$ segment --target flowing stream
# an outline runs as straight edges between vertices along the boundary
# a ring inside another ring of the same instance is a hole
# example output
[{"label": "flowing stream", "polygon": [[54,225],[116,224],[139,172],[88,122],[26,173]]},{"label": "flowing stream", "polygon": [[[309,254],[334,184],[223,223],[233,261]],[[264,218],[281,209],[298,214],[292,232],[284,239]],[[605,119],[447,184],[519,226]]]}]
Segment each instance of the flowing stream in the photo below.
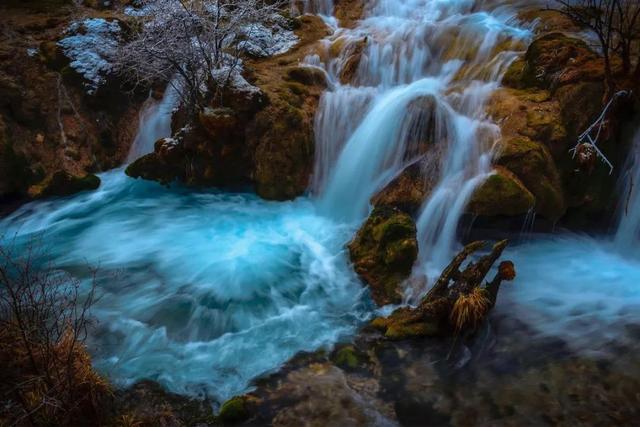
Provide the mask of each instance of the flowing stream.
[{"label": "flowing stream", "polygon": [[[86,265],[99,266],[98,291],[101,297],[93,309],[99,325],[92,339],[96,365],[118,383],[127,385],[145,377],[157,380],[175,392],[212,396],[220,401],[246,390],[254,378],[277,368],[299,351],[331,346],[340,340],[349,339],[374,312],[365,290],[348,263],[345,246],[369,211],[369,199],[407,165],[422,155],[438,160],[436,185],[419,213],[420,274],[434,274],[455,250],[458,220],[473,189],[489,174],[493,143],[499,138],[498,128],[485,117],[482,107],[506,67],[532,36],[530,30],[519,25],[509,1],[379,0],[366,8],[365,18],[352,29],[338,28],[325,41],[327,51],[337,51],[338,55],[309,57],[306,62],[326,68],[332,85],[324,95],[316,119],[317,162],[310,196],[284,203],[266,202],[253,195],[170,188],[126,177],[121,169],[103,173],[99,190],[65,198],[30,203],[0,222],[0,239],[14,239],[19,245],[41,235],[57,267],[88,281],[91,274]],[[541,238],[509,249],[506,255],[517,263],[518,279],[505,287],[496,310],[527,322],[536,334],[565,338],[576,351],[603,353],[612,341],[626,338],[624,326],[640,322],[640,265],[637,258],[618,254],[638,254],[640,210],[640,165],[636,158],[627,184],[629,200],[615,241],[569,236]],[[130,159],[150,151],[157,138],[169,135],[174,94],[168,89],[161,102],[147,104]],[[349,56],[359,45],[363,55],[350,83],[341,81]],[[331,1],[306,6],[330,16]]]}]

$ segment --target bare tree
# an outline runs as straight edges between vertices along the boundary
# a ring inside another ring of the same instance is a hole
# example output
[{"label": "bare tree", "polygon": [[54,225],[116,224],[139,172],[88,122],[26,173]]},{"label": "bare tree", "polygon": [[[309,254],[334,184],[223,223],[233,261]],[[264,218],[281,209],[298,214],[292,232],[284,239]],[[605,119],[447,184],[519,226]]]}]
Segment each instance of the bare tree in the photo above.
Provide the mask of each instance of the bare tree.
[{"label": "bare tree", "polygon": [[[566,15],[579,25],[593,32],[598,39],[603,56],[604,62],[605,82],[607,87],[606,100],[613,96],[616,90],[616,82],[612,62],[614,55],[618,55],[622,62],[622,73],[626,78],[631,73],[633,53],[639,49],[637,45],[640,40],[640,2],[636,0],[554,0],[554,3],[560,6],[557,10]],[[637,58],[635,75],[640,77],[640,58]]]},{"label": "bare tree", "polygon": [[139,30],[131,41],[122,46],[118,61],[121,71],[127,75],[137,84],[152,84],[159,81],[172,82],[179,94],[184,107],[190,112],[196,111],[203,106],[207,91],[225,84],[241,62],[241,54],[247,35],[251,33],[251,28],[269,21],[282,5],[282,1],[248,0],[146,0],[142,2],[145,13]]},{"label": "bare tree", "polygon": [[16,245],[0,246],[0,362],[2,366],[0,377],[0,425],[3,420],[15,425],[66,425],[86,422],[87,418],[97,417],[100,399],[109,393],[109,385],[93,371],[90,359],[84,345],[89,324],[88,311],[94,299],[94,283],[93,278],[84,290],[78,280],[52,266],[40,244],[34,243],[25,249]]}]

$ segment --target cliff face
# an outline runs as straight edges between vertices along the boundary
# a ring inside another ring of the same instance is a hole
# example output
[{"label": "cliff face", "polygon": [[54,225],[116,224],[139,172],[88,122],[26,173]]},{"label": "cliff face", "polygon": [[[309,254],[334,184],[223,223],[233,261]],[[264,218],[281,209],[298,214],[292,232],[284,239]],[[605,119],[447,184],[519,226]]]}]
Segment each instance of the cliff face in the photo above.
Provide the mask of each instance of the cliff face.
[{"label": "cliff face", "polygon": [[31,1],[0,6],[2,33],[0,38],[0,163],[4,166],[0,172],[0,199],[6,200],[38,197],[41,193],[50,194],[47,189],[55,173],[64,173],[76,178],[119,166],[126,156],[138,123],[138,112],[144,97],[132,95],[117,80],[105,75],[98,90],[92,90],[90,70],[83,70],[73,64],[74,55],[95,54],[89,45],[80,43],[77,49],[90,49],[86,51],[63,49],[59,42],[65,38],[83,36],[90,41],[89,29],[78,23],[89,20],[120,25],[113,12],[75,6],[63,1]]}]

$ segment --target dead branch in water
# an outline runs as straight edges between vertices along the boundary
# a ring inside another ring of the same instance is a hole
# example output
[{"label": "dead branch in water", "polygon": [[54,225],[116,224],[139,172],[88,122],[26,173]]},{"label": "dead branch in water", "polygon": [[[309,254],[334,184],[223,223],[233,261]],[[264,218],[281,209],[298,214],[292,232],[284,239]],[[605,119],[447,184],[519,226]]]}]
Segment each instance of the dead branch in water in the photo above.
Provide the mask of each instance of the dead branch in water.
[{"label": "dead branch in water", "polygon": [[389,317],[375,319],[371,325],[383,331],[388,338],[399,339],[418,336],[451,335],[463,332],[473,332],[486,317],[495,304],[502,281],[515,279],[515,268],[511,261],[503,261],[499,266],[498,272],[490,282],[483,284],[484,279],[507,245],[508,241],[504,240],[495,244],[489,254],[481,257],[475,262],[470,262],[462,272],[459,267],[469,256],[485,246],[486,242],[478,241],[467,245],[451,262],[443,271],[433,287],[415,308],[403,307],[393,312]]}]

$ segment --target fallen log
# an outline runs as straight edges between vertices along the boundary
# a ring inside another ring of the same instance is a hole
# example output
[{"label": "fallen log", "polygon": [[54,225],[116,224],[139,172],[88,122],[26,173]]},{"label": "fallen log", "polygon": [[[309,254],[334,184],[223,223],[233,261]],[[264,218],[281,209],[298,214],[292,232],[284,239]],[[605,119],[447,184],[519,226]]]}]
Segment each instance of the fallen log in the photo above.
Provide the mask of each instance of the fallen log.
[{"label": "fallen log", "polygon": [[495,244],[489,254],[481,257],[475,262],[470,262],[463,271],[459,270],[463,263],[469,256],[485,246],[487,242],[479,241],[468,244],[453,259],[430,290],[416,307],[403,307],[396,310],[389,316],[374,319],[372,326],[384,332],[385,336],[392,339],[401,339],[422,336],[443,336],[474,332],[495,305],[501,282],[515,279],[515,269],[512,261],[503,261],[499,266],[498,271],[491,281],[483,284],[486,276],[495,262],[499,259],[508,242],[504,240]]}]

